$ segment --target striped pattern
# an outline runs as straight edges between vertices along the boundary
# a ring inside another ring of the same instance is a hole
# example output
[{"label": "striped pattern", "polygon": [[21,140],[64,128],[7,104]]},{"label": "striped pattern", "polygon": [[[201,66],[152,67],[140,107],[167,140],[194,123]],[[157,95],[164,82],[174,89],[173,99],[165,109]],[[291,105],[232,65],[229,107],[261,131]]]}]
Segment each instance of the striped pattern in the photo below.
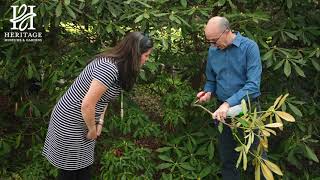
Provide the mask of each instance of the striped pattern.
[{"label": "striped pattern", "polygon": [[111,62],[110,59],[104,58],[99,58],[88,64],[64,95],[63,95],[54,108],[51,116],[45,143],[43,150],[43,154],[48,160],[52,164],[56,167],[65,170],[77,170],[93,164],[94,158],[94,154],[95,140],[89,140],[85,138],[88,131],[85,123],[82,117],[81,110],[81,102],[89,88],[93,78],[103,83],[108,88],[96,105],[95,118],[97,122],[106,105],[120,94],[121,90],[119,83],[119,74],[116,65]]}]

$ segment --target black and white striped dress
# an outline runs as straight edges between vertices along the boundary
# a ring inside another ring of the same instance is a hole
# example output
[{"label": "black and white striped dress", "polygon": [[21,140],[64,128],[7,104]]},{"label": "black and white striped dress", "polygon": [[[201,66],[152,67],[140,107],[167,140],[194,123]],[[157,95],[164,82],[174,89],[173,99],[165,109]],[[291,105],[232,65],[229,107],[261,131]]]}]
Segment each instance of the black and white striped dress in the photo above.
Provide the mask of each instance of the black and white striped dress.
[{"label": "black and white striped dress", "polygon": [[99,58],[88,64],[64,95],[61,98],[55,106],[52,113],[43,150],[43,154],[48,160],[52,164],[56,167],[65,170],[76,170],[81,169],[93,164],[94,158],[94,154],[95,140],[88,140],[86,137],[88,131],[81,112],[81,104],[84,97],[88,90],[93,79],[95,79],[101,82],[107,87],[107,91],[103,95],[96,105],[95,116],[97,122],[106,105],[120,94],[121,90],[119,83],[119,74],[116,65],[111,62],[110,59],[104,58]]}]

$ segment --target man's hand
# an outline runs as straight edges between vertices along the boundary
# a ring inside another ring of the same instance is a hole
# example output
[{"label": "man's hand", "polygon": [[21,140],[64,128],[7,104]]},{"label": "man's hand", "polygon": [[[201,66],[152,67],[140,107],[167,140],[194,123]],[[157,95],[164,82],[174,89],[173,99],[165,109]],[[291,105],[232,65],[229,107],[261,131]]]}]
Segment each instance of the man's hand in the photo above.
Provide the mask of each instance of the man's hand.
[{"label": "man's hand", "polygon": [[206,102],[210,100],[211,96],[211,92],[206,92],[202,91],[197,94],[197,98],[199,99],[199,103]]},{"label": "man's hand", "polygon": [[213,118],[223,122],[225,122],[225,120],[227,116],[227,111],[229,110],[230,106],[227,102],[224,102],[213,114]]}]

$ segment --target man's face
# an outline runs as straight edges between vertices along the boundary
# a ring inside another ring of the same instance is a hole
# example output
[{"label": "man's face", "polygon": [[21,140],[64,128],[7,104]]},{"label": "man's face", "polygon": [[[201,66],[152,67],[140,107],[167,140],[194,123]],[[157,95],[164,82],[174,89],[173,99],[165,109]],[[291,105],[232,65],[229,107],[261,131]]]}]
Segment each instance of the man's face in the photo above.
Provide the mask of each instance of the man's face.
[{"label": "man's face", "polygon": [[205,34],[207,42],[211,44],[209,45],[216,47],[220,49],[225,49],[228,45],[226,40],[227,34],[229,31],[230,30],[226,28],[221,30],[217,25],[213,24],[209,25],[208,25],[205,30]]}]

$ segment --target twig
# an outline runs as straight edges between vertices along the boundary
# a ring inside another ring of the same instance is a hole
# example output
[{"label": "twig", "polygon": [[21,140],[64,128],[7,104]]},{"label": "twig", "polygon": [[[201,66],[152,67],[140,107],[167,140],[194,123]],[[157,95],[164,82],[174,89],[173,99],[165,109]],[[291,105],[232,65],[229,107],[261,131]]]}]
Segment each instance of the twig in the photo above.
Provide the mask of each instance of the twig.
[{"label": "twig", "polygon": [[[200,100],[198,100],[191,105],[193,106],[200,107],[201,108],[208,112],[212,117],[213,115],[213,113],[206,108],[201,105],[197,104],[196,103]],[[218,121],[226,125],[231,128],[235,127],[223,121],[217,119]]]}]

